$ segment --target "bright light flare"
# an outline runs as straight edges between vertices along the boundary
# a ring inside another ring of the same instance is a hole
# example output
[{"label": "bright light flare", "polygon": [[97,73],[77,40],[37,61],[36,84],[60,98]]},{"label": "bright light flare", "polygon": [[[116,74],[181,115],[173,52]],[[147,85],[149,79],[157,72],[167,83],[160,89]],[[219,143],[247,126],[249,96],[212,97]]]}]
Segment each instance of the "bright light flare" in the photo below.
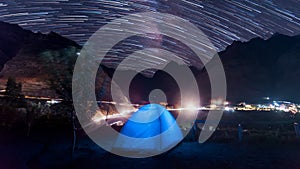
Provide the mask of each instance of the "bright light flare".
[{"label": "bright light flare", "polygon": [[100,123],[100,122],[105,120],[106,117],[104,116],[102,112],[99,111],[98,110],[92,118],[92,121],[96,123]]},{"label": "bright light flare", "polygon": [[184,107],[174,108],[169,108],[166,110],[171,111],[191,111],[197,110],[201,110],[205,109],[202,107],[198,107],[194,104],[188,104]]},{"label": "bright light flare", "polygon": [[198,110],[199,108],[193,104],[189,104],[186,106],[186,110]]}]

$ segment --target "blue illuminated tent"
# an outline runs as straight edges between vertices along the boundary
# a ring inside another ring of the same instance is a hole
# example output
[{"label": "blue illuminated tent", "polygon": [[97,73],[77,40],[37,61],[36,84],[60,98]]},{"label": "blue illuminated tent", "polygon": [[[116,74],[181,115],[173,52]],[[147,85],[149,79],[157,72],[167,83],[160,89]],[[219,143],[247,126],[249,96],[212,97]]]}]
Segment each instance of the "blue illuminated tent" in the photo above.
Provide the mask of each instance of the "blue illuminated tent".
[{"label": "blue illuminated tent", "polygon": [[119,138],[116,143],[116,147],[119,149],[123,149],[129,151],[140,151],[144,152],[151,151],[161,151],[166,150],[171,148],[181,141],[183,137],[181,131],[176,122],[174,118],[169,111],[160,105],[156,104],[149,104],[142,107],[136,112],[132,116],[126,123],[122,129]]}]

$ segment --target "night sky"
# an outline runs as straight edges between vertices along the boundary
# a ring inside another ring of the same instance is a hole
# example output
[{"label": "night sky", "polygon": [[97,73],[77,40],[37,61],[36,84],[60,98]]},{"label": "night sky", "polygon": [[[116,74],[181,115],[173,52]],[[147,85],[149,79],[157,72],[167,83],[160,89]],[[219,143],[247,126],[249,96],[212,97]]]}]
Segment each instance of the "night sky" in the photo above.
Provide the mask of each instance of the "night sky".
[{"label": "night sky", "polygon": [[124,15],[138,12],[155,11],[170,13],[185,18],[198,26],[203,32],[207,34],[212,42],[217,48],[218,51],[224,50],[233,40],[246,41],[254,37],[261,37],[265,39],[269,37],[276,32],[288,35],[293,35],[300,34],[300,0],[294,0],[218,0],[142,0],[83,0],[3,0],[0,4],[0,20],[11,23],[18,24],[24,28],[35,32],[39,31],[45,33],[54,31],[83,45],[91,35],[107,22],[113,19]]}]

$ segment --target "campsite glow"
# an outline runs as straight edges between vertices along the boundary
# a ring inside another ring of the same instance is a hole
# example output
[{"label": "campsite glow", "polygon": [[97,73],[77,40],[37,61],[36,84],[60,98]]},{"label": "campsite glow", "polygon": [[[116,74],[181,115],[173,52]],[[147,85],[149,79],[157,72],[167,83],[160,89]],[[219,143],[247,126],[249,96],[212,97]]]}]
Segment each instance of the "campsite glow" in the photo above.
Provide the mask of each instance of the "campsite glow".
[{"label": "campsite glow", "polygon": [[105,120],[105,117],[102,112],[96,112],[94,116],[92,117],[92,121],[95,123],[99,123],[104,120]]},{"label": "campsite glow", "polygon": [[134,107],[125,107],[127,108],[122,108],[120,114],[127,115],[125,114],[130,114],[134,112],[138,111],[138,109]]},{"label": "campsite glow", "polygon": [[96,116],[96,114],[92,119],[93,122],[96,123],[100,123],[103,119],[104,121],[104,117],[100,116]]},{"label": "campsite glow", "polygon": [[186,103],[184,107],[178,109],[182,110],[191,111],[199,110],[202,108],[195,105],[198,105],[192,102],[187,102],[189,103]]},{"label": "campsite glow", "polygon": [[192,104],[188,104],[186,108],[188,110],[197,110],[197,106],[195,106],[195,105],[191,103]]},{"label": "campsite glow", "polygon": [[203,107],[198,107],[194,104],[188,104],[187,106],[178,108],[169,108],[166,110],[173,111],[182,111],[180,110],[186,111],[199,110],[203,110]]},{"label": "campsite glow", "polygon": [[112,114],[106,115],[106,113],[105,112],[97,111],[93,117],[91,119],[94,123],[99,124],[104,121],[108,119],[124,118],[128,118],[131,114],[132,113],[137,111],[139,109],[132,107],[127,107],[129,106],[122,108],[121,108],[120,112],[117,114]]}]

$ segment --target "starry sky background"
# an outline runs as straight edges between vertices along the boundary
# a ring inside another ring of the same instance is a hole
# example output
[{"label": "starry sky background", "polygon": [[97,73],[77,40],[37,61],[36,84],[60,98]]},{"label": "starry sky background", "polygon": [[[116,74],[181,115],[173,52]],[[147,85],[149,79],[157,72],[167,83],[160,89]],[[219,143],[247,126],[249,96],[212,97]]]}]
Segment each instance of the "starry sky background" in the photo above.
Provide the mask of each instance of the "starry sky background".
[{"label": "starry sky background", "polygon": [[155,11],[168,13],[176,15],[188,20],[198,26],[210,39],[219,51],[223,50],[235,40],[242,41],[247,41],[254,37],[261,37],[265,39],[269,37],[276,32],[288,35],[295,35],[300,34],[300,0],[128,0],[46,0],[2,0],[0,3],[0,20],[11,23],[18,24],[24,28],[37,32],[47,33],[53,31],[58,33],[77,42],[82,45],[87,41],[89,37],[103,25],[113,19],[118,18],[127,14],[150,11]]}]

